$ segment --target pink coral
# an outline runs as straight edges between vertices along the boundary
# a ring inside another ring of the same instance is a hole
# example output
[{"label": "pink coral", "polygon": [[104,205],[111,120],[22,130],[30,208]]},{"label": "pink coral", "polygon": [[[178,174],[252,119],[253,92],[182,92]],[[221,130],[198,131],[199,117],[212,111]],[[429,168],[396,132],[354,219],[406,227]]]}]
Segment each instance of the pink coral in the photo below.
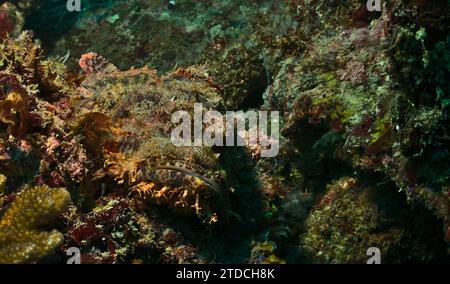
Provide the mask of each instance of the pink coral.
[{"label": "pink coral", "polygon": [[46,151],[48,155],[53,155],[55,151],[55,149],[59,147],[61,143],[60,142],[55,136],[53,133],[52,136],[49,137],[45,143],[45,145]]},{"label": "pink coral", "polygon": [[30,153],[32,151],[32,147],[28,141],[24,140],[20,140],[20,147],[21,151],[22,151],[26,153]]},{"label": "pink coral", "polygon": [[96,73],[101,72],[107,69],[110,64],[109,63],[105,58],[93,52],[88,52],[90,53],[83,54],[80,59],[79,61],[79,65],[84,72],[88,74],[92,74]]}]

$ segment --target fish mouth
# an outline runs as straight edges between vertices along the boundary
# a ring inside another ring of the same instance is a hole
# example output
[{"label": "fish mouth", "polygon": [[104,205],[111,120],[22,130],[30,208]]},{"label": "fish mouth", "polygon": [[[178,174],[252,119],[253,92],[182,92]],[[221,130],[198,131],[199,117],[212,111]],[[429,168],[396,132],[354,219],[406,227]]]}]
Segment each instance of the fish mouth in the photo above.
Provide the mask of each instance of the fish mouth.
[{"label": "fish mouth", "polygon": [[220,185],[214,180],[198,173],[195,171],[184,167],[169,165],[158,165],[154,168],[157,170],[166,170],[178,172],[201,180],[211,189],[217,194],[220,195],[222,194],[222,190]]},{"label": "fish mouth", "polygon": [[221,196],[223,195],[223,188],[214,178],[209,176],[205,167],[196,164],[188,163],[182,160],[175,160],[159,163],[152,163],[148,161],[141,163],[140,176],[140,180],[151,180],[155,182],[158,181],[163,184],[166,182],[174,182],[178,179],[182,180],[183,178],[198,179],[209,189],[216,195]]}]

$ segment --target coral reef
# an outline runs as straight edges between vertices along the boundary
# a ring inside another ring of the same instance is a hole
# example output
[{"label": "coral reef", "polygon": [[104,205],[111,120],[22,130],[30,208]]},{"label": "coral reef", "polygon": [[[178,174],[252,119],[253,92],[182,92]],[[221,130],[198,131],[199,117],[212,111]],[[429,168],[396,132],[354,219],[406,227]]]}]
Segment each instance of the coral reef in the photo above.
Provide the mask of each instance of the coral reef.
[{"label": "coral reef", "polygon": [[196,249],[187,243],[177,233],[149,218],[142,209],[146,207],[141,201],[128,199],[115,195],[108,195],[98,201],[97,205],[90,213],[83,215],[76,211],[69,212],[66,217],[69,225],[68,234],[68,241],[64,246],[69,247],[74,246],[81,249],[81,262],[86,264],[91,263],[129,263],[133,262],[148,263],[202,263],[202,259],[196,254]]},{"label": "coral reef", "polygon": [[[433,242],[428,243],[429,237],[425,239],[418,237],[413,239],[409,236],[416,233],[415,226],[420,227],[422,233],[430,229],[427,225],[420,223],[423,221],[415,220],[416,224],[412,227],[408,226],[409,221],[407,216],[411,214],[407,209],[401,209],[401,202],[390,189],[384,189],[380,187],[366,187],[356,178],[344,177],[328,185],[327,191],[312,211],[306,222],[307,231],[301,238],[301,247],[308,253],[312,254],[311,258],[313,262],[324,263],[365,263],[367,248],[376,247],[380,248],[383,261],[389,263],[422,262],[427,262],[440,257],[445,257],[445,252],[436,252],[440,255],[427,255],[424,251],[433,251],[425,249]],[[403,216],[402,220],[395,219],[390,211],[396,207],[396,216]],[[434,242],[441,242],[440,236]],[[403,260],[401,256],[407,256]]]},{"label": "coral reef", "polygon": [[[450,238],[449,87],[450,64],[449,1],[387,0],[379,12],[368,11],[364,0],[329,1],[319,0],[203,1],[85,0],[81,12],[68,13],[65,0],[43,1],[3,1],[0,7],[0,263],[65,262],[67,248],[79,247],[82,263],[366,263],[368,247],[379,247],[383,263],[448,263]],[[181,109],[193,117],[195,103],[202,103],[203,111],[254,110],[280,111],[281,135],[277,157],[261,158],[261,146],[237,147],[177,147],[171,142],[172,115]]]},{"label": "coral reef", "polygon": [[22,192],[18,193],[11,205],[4,213],[0,221],[0,263],[23,263],[34,262],[51,253],[63,243],[63,234],[55,230],[48,232],[39,230],[38,226],[47,224],[56,218],[58,214],[68,209],[71,201],[70,196],[68,191],[62,188],[51,188],[44,186],[26,189]]},{"label": "coral reef", "polygon": [[[448,38],[441,31],[446,28],[444,22],[440,25],[421,26],[413,20],[415,12],[419,17],[429,17],[428,13],[434,4],[448,10],[448,3],[437,4],[405,3],[398,1],[394,4],[387,4],[380,16],[364,23],[354,22],[361,19],[355,11],[359,1],[349,1],[353,3],[336,10],[320,11],[320,17],[328,17],[319,21],[314,17],[316,28],[312,31],[307,31],[312,38],[311,43],[303,55],[286,59],[274,82],[265,93],[265,103],[268,108],[278,108],[284,112],[283,134],[290,139],[303,154],[303,159],[307,159],[313,151],[319,161],[343,161],[359,171],[384,173],[386,178],[394,181],[412,203],[419,203],[428,208],[442,220],[445,232],[448,226],[449,206],[447,187],[449,177],[445,160],[448,150],[442,141],[446,139],[447,112],[441,101],[448,92],[440,76],[448,76],[448,65],[444,55],[442,64],[430,64],[434,57],[441,52]],[[439,93],[433,94],[428,91],[437,89]],[[440,74],[430,79],[429,74]],[[332,25],[320,26],[324,23],[333,23]],[[322,163],[321,168],[326,170],[326,166]],[[445,16],[438,19],[445,22]]]},{"label": "coral reef", "polygon": [[223,93],[222,95],[228,108],[233,109],[237,109],[240,107],[257,107],[262,103],[260,94],[263,92],[268,83],[264,65],[257,52],[254,50],[239,45],[231,48],[224,53],[218,62],[212,61],[208,64],[208,68],[215,79],[215,81],[221,88]]},{"label": "coral reef", "polygon": [[85,171],[87,167],[83,155],[83,149],[65,133],[65,122],[71,115],[72,107],[70,102],[73,89],[63,65],[54,61],[43,60],[41,47],[33,42],[32,34],[24,32],[17,39],[7,38],[0,46],[0,56],[1,60],[0,75],[3,87],[0,93],[0,122],[1,126],[0,137],[1,160],[0,169],[9,179],[12,190],[33,180],[38,180],[40,184],[47,184],[51,186],[64,186],[61,176],[65,175],[79,178],[81,171]]}]

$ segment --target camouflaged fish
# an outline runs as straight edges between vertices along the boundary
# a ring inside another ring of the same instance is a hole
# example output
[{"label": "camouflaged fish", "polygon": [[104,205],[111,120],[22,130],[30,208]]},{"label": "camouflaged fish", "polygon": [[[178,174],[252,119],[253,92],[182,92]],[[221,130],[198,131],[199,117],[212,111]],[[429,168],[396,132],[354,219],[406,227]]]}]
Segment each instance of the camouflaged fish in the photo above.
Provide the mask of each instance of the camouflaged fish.
[{"label": "camouflaged fish", "polygon": [[[172,127],[171,120],[172,114],[181,109],[193,114],[194,103],[202,103],[205,111],[224,108],[216,87],[201,68],[181,69],[161,77],[147,67],[125,71],[119,71],[102,58],[90,53],[87,60],[79,60],[83,70],[89,70],[80,90],[82,97],[79,105],[80,113],[99,113],[110,119],[113,127],[126,134],[122,137],[118,152],[103,149],[105,160],[105,169],[121,184],[127,184],[131,192],[138,196],[145,197],[154,202],[184,211],[195,213],[207,222],[215,222],[227,206],[223,182],[226,176],[219,164],[219,155],[210,147],[175,147],[170,140]],[[88,66],[94,63],[99,66]]]}]

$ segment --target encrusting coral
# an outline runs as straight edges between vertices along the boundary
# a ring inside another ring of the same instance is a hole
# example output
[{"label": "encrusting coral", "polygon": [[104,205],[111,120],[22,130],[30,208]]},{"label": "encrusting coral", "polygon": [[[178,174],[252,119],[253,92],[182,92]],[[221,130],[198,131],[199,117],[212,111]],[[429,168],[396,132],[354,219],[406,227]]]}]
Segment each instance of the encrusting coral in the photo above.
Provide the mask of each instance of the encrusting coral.
[{"label": "encrusting coral", "polygon": [[0,263],[27,263],[35,261],[53,252],[63,241],[63,234],[55,230],[48,232],[39,230],[38,226],[47,224],[55,219],[57,215],[68,209],[71,199],[68,191],[62,188],[51,188],[44,186],[40,186],[27,189],[17,195],[15,199],[4,213],[0,221]]},{"label": "encrusting coral", "polygon": [[11,188],[18,188],[35,180],[40,184],[45,184],[56,187],[67,186],[66,177],[70,177],[69,182],[78,182],[82,180],[89,167],[85,157],[83,148],[65,132],[67,118],[71,116],[71,101],[74,90],[63,65],[58,62],[50,60],[44,60],[42,48],[34,40],[31,32],[23,32],[18,38],[6,38],[0,45],[0,81],[2,86],[0,93],[0,171],[7,176],[11,184]]},{"label": "encrusting coral", "polygon": [[[355,177],[344,177],[327,185],[327,190],[320,200],[315,206],[308,217],[306,223],[306,231],[300,238],[301,247],[305,255],[310,256],[312,263],[365,263],[367,249],[371,247],[379,247],[384,262],[393,263],[409,262],[408,258],[416,259],[416,262],[427,262],[438,256],[430,255],[425,248],[441,241],[439,234],[433,234],[431,217],[431,213],[420,212],[421,219],[416,218],[417,213],[410,212],[405,200],[401,200],[401,196],[394,192],[388,187],[384,188],[380,186],[366,185]],[[445,251],[434,252],[440,257],[445,257]],[[422,234],[430,229],[432,233]]]},{"label": "encrusting coral", "polygon": [[[272,85],[268,87],[264,96],[268,109],[279,109],[284,115],[282,133],[294,146],[309,169],[317,169],[315,174],[336,174],[336,170],[328,168],[330,164],[342,161],[354,169],[385,174],[386,180],[393,180],[409,202],[429,209],[443,222],[444,234],[448,231],[450,220],[448,185],[450,178],[448,141],[448,80],[441,79],[449,75],[449,61],[443,50],[448,50],[448,37],[442,31],[445,27],[445,16],[439,16],[438,9],[448,11],[448,1],[398,1],[387,4],[378,16],[369,17],[365,8],[359,1],[349,1],[348,5],[341,5],[338,10],[327,4],[316,7],[304,4],[300,10],[306,23],[316,28],[305,31],[311,39],[303,55],[286,58]],[[315,161],[309,159],[313,152],[317,152]],[[303,176],[307,176],[308,172],[302,169]],[[420,24],[416,23],[418,18],[424,21]]]}]

